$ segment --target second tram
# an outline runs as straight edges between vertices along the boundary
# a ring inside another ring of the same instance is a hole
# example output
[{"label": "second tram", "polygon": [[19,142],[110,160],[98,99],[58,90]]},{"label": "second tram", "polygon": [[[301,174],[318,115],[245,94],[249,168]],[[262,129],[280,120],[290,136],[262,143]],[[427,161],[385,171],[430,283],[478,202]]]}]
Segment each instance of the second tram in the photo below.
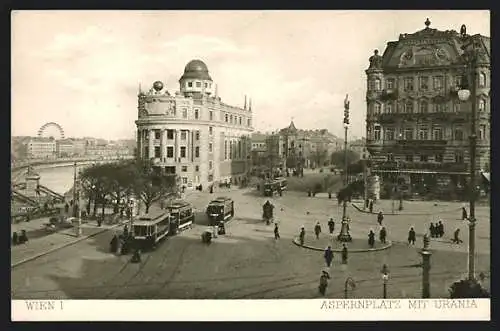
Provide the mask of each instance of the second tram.
[{"label": "second tram", "polygon": [[206,213],[209,219],[211,227],[212,226],[216,225],[220,222],[226,222],[230,220],[234,215],[234,202],[231,198],[225,197],[219,197],[211,201],[210,201],[207,207]]},{"label": "second tram", "polygon": [[170,212],[162,210],[160,211],[152,212],[139,216],[134,222],[131,229],[134,241],[140,248],[153,248],[163,239],[169,234],[170,226]]},{"label": "second tram", "polygon": [[195,218],[193,211],[192,205],[185,201],[181,200],[174,200],[167,204],[166,208],[170,214],[170,230],[172,234],[176,234],[177,232],[191,227],[194,222]]}]

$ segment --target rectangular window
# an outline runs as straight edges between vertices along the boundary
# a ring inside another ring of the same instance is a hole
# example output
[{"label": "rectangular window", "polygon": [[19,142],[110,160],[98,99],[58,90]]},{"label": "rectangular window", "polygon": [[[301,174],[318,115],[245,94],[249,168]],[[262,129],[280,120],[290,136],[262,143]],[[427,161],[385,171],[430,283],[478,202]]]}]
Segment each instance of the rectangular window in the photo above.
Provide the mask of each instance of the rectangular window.
[{"label": "rectangular window", "polygon": [[213,111],[209,111],[209,120],[212,121],[213,119]]},{"label": "rectangular window", "polygon": [[226,115],[225,113],[225,122],[227,123],[228,122],[228,118],[229,118],[227,113]]},{"label": "rectangular window", "polygon": [[224,159],[227,160],[228,158],[228,145],[226,140],[224,143]]},{"label": "rectangular window", "polygon": [[187,131],[183,130],[181,132],[181,140],[186,140],[187,138]]},{"label": "rectangular window", "polygon": [[388,128],[385,130],[385,134],[386,140],[394,140],[395,132],[394,128]]},{"label": "rectangular window", "polygon": [[160,158],[161,156],[161,150],[159,146],[155,146],[154,149],[154,157],[156,158]]},{"label": "rectangular window", "polygon": [[195,172],[199,172],[199,167],[197,164],[195,167]]},{"label": "rectangular window", "polygon": [[405,156],[405,161],[409,162],[413,162],[413,155],[410,154]]},{"label": "rectangular window", "polygon": [[454,82],[456,88],[461,88],[462,86],[462,76],[460,75],[456,76],[455,75]]},{"label": "rectangular window", "polygon": [[423,127],[419,129],[419,139],[422,140],[428,140],[428,129],[424,127]]},{"label": "rectangular window", "polygon": [[188,82],[188,87],[192,87],[193,85],[193,83],[192,82]]},{"label": "rectangular window", "polygon": [[434,128],[433,132],[433,136],[434,140],[443,140],[443,136],[442,129],[440,128]]},{"label": "rectangular window", "polygon": [[443,112],[444,112],[445,108],[445,105],[442,103],[437,103],[435,104],[434,105],[434,112],[438,113]]},{"label": "rectangular window", "polygon": [[460,112],[460,103],[454,103],[453,106],[453,110],[455,113]]},{"label": "rectangular window", "polygon": [[243,118],[239,117],[239,125],[243,124],[242,123],[242,119]]},{"label": "rectangular window", "polygon": [[199,110],[197,109],[194,110],[194,115],[195,119],[199,119]]},{"label": "rectangular window", "polygon": [[208,88],[208,83],[204,83],[204,87],[207,88]]},{"label": "rectangular window", "polygon": [[185,158],[186,156],[186,148],[187,147],[184,146],[180,147],[180,156],[181,158]]},{"label": "rectangular window", "polygon": [[462,141],[463,139],[463,132],[461,128],[456,128],[454,132],[454,140],[458,141]]},{"label": "rectangular window", "polygon": [[214,144],[210,143],[208,145],[209,152],[212,153],[213,151],[213,145]]},{"label": "rectangular window", "polygon": [[414,79],[413,77],[409,77],[404,79],[404,90],[407,91],[413,91],[414,87]]},{"label": "rectangular window", "polygon": [[438,89],[438,90],[443,88],[443,77],[441,76],[437,76],[433,78],[433,81],[434,89]]},{"label": "rectangular window", "polygon": [[385,106],[386,113],[388,114],[392,114],[393,112],[393,107],[392,103],[387,103]]},{"label": "rectangular window", "polygon": [[427,90],[428,88],[428,77],[424,76],[420,77],[419,78],[419,86],[420,90]]},{"label": "rectangular window", "polygon": [[391,161],[390,162],[394,161],[394,155],[392,153],[388,153],[387,156],[387,161]]},{"label": "rectangular window", "polygon": [[479,135],[478,135],[480,140],[486,140],[486,125],[480,125],[479,128]]},{"label": "rectangular window", "polygon": [[213,161],[210,160],[208,164],[209,166],[209,170],[212,170],[213,166]]},{"label": "rectangular window", "polygon": [[183,118],[187,118],[187,109],[183,109],[182,112],[182,116]]},{"label": "rectangular window", "polygon": [[464,161],[464,157],[462,152],[456,152],[455,155],[455,162],[458,163],[463,163]]},{"label": "rectangular window", "polygon": [[380,125],[379,127],[378,125],[374,127],[374,140],[381,140],[381,130]]},{"label": "rectangular window", "polygon": [[187,172],[188,171],[188,167],[186,166],[182,166],[181,169],[182,172]]},{"label": "rectangular window", "polygon": [[187,177],[182,177],[182,182],[183,184],[187,184],[188,181]]},{"label": "rectangular window", "polygon": [[411,101],[407,101],[406,103],[405,101],[404,108],[404,112],[408,114],[414,113],[413,112],[413,102]]},{"label": "rectangular window", "polygon": [[167,158],[173,158],[174,156],[174,147],[172,146],[168,146],[167,149]]},{"label": "rectangular window", "polygon": [[413,130],[414,129],[408,128],[404,130],[404,139],[407,140],[413,140]]},{"label": "rectangular window", "polygon": [[209,135],[212,135],[213,133],[213,127],[209,127]]},{"label": "rectangular window", "polygon": [[386,84],[386,89],[393,89],[394,87],[394,79],[387,79]]},{"label": "rectangular window", "polygon": [[443,162],[443,154],[435,154],[434,158],[435,162]]},{"label": "rectangular window", "polygon": [[195,148],[195,156],[196,158],[200,157],[200,147],[198,146],[196,147]]},{"label": "rectangular window", "polygon": [[428,156],[426,155],[420,155],[420,162],[428,162]]},{"label": "rectangular window", "polygon": [[161,135],[161,130],[154,130],[154,133],[155,139],[160,139]]},{"label": "rectangular window", "polygon": [[200,140],[200,133],[201,132],[197,131],[195,133],[195,140],[198,141]]},{"label": "rectangular window", "polygon": [[196,87],[199,87],[197,88],[201,87],[201,82],[196,82]]}]

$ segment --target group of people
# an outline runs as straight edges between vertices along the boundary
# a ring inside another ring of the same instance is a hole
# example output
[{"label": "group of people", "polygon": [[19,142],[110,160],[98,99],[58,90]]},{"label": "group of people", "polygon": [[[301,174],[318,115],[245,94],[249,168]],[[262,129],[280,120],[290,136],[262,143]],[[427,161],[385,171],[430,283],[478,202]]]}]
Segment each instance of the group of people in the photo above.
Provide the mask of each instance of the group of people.
[{"label": "group of people", "polygon": [[[332,264],[334,257],[333,251],[330,245],[324,250],[324,257],[327,269],[323,269],[320,277],[318,289],[320,294],[324,296],[326,292],[328,285],[328,280],[331,279],[330,275],[328,271]],[[345,243],[343,246],[341,253],[341,264],[347,264],[348,258],[348,249]]]},{"label": "group of people", "polygon": [[[322,229],[321,225],[319,221],[317,221],[314,227],[314,232],[316,239],[319,239],[321,232],[322,234]],[[332,235],[334,233],[335,227],[335,222],[333,218],[330,218],[327,224],[329,232]],[[299,234],[299,240],[302,246],[304,243],[306,231],[305,233],[305,227],[301,226]]]},{"label": "group of people", "polygon": [[444,233],[444,226],[441,220],[439,220],[437,224],[435,224],[431,222],[430,224],[429,231],[431,238],[439,238],[443,237]]},{"label": "group of people", "polygon": [[[383,226],[382,226],[379,232],[379,241],[383,244],[385,244],[387,241],[387,231],[385,227]],[[375,234],[372,228],[369,232],[368,235],[368,244],[370,248],[374,248],[375,242]]]},{"label": "group of people", "polygon": [[26,243],[28,240],[26,230],[21,230],[21,232],[19,235],[17,231],[13,233],[12,238],[12,244],[15,245]]}]

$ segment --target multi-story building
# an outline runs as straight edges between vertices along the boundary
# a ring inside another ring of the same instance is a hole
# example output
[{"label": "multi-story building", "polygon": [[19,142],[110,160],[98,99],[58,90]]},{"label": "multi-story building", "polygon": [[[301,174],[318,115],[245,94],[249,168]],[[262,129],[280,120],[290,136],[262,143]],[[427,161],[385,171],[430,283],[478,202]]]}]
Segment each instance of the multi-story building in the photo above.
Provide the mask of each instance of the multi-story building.
[{"label": "multi-story building", "polygon": [[36,137],[32,137],[27,143],[27,152],[28,158],[35,159],[50,159],[55,158],[57,154],[56,151],[56,141],[50,138]]},{"label": "multi-story building", "polygon": [[[427,19],[424,29],[412,34],[400,34],[398,41],[389,41],[382,57],[376,52],[370,59],[370,64],[366,72],[368,89],[366,97],[367,105],[366,131],[367,145],[373,164],[372,172],[382,178],[382,190],[389,191],[391,186],[401,184],[405,190],[422,195],[431,192],[438,192],[444,196],[463,191],[467,180],[469,165],[469,143],[471,112],[471,100],[477,100],[477,168],[489,168],[490,156],[489,134],[490,130],[490,38],[479,35],[466,35],[464,26],[461,35],[454,30],[442,31],[430,28],[430,23]],[[471,42],[472,38],[479,46],[476,73],[476,96],[463,103],[459,100],[457,94],[465,69],[462,46]]]},{"label": "multi-story building", "polygon": [[85,155],[86,151],[87,144],[87,140],[83,139],[74,139],[72,140],[73,144],[73,149],[74,155],[81,156]]},{"label": "multi-story building", "polygon": [[255,167],[264,166],[268,166],[267,144],[266,143],[267,135],[259,132],[256,132],[251,135],[251,154],[252,166]]},{"label": "multi-story building", "polygon": [[193,60],[188,63],[180,80],[180,91],[172,95],[167,91],[163,83],[159,81],[154,82],[150,90],[146,92],[139,91],[138,99],[137,142],[137,153],[139,158],[151,160],[155,170],[161,173],[176,173],[181,179],[182,183],[188,187],[193,187],[200,184],[207,186],[217,182],[229,182],[238,183],[246,177],[250,168],[251,134],[253,130],[251,102],[243,107],[236,107],[225,104],[217,94],[217,89],[210,76],[207,66],[201,60]]},{"label": "multi-story building", "polygon": [[62,139],[56,141],[56,152],[58,157],[70,157],[74,155],[74,145],[72,140],[68,139]]}]

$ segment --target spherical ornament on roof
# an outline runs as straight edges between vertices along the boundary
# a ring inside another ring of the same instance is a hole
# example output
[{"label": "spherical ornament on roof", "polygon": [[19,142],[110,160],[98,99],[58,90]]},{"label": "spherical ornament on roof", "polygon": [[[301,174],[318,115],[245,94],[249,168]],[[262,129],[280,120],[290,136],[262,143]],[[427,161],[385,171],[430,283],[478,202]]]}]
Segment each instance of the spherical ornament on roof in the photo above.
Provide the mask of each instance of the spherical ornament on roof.
[{"label": "spherical ornament on roof", "polygon": [[189,79],[212,80],[209,74],[208,69],[206,65],[203,61],[194,59],[196,60],[191,61],[185,66],[184,73],[181,79]]},{"label": "spherical ornament on roof", "polygon": [[153,87],[155,91],[161,91],[163,89],[164,85],[161,81],[156,81],[153,83]]}]

